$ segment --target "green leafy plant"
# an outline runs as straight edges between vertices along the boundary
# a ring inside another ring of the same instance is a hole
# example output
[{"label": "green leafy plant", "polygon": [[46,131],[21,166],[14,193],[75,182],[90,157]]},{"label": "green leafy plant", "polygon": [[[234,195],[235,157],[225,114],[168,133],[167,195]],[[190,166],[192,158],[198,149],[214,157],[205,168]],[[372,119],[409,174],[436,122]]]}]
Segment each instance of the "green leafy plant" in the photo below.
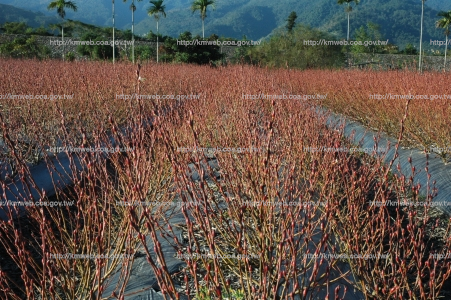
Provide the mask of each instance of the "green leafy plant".
[{"label": "green leafy plant", "polygon": [[343,66],[344,62],[344,56],[342,52],[342,46],[338,45],[314,46],[308,44],[317,42],[322,39],[327,40],[335,40],[332,36],[318,30],[302,25],[297,25],[290,35],[283,32],[272,36],[270,40],[265,42],[258,46],[254,46],[250,47],[248,55],[249,59],[255,64],[277,68],[296,68],[300,69],[323,68],[338,68]]},{"label": "green leafy plant", "polygon": [[21,58],[36,58],[41,59],[49,57],[51,53],[49,48],[38,43],[35,37],[31,36],[32,37],[27,37],[15,38],[12,42],[8,42],[0,45],[0,55],[4,57]]},{"label": "green leafy plant", "polygon": [[[93,59],[109,59],[113,57],[113,49],[111,45],[107,45],[97,44],[91,45],[77,45],[77,52],[82,56],[86,55]],[[93,43],[99,42],[103,42],[106,38],[102,35],[98,35],[94,32],[87,32],[79,39],[82,41],[93,41]]]},{"label": "green leafy plant", "polygon": [[196,296],[195,299],[198,300],[212,300],[212,299],[209,295],[209,291],[206,287],[202,287],[199,292]]},{"label": "green leafy plant", "polygon": [[68,52],[66,55],[66,59],[69,61],[74,61],[75,59],[76,58],[74,53],[72,52]]}]

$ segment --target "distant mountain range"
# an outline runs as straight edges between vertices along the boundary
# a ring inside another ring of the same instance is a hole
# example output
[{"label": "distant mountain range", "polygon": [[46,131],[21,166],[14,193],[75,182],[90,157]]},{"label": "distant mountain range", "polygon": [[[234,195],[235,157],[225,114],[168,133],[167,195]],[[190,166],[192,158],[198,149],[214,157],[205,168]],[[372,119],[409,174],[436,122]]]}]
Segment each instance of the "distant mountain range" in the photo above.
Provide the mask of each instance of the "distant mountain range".
[{"label": "distant mountain range", "polygon": [[56,23],[60,20],[55,16],[51,16],[38,12],[34,12],[18,8],[10,5],[6,5],[0,4],[0,25],[2,25],[6,22],[25,22],[31,27],[40,27],[41,25],[45,27],[52,23]]},{"label": "distant mountain range", "polygon": [[446,11],[451,10],[451,1],[449,0],[427,0],[425,3],[425,5],[430,7],[436,10],[441,11]]},{"label": "distant mountain range", "polygon": [[[217,0],[216,10],[209,8],[205,22],[205,30],[207,37],[213,33],[222,36],[240,38],[244,35],[249,39],[255,40],[266,37],[275,30],[283,27],[290,12],[294,11],[298,14],[297,23],[304,23],[336,35],[339,39],[346,36],[347,21],[343,6],[338,5],[335,0],[286,0],[282,1],[262,0]],[[351,14],[351,36],[356,29],[370,21],[380,25],[382,34],[384,38],[403,47],[408,43],[418,45],[420,25],[421,0],[362,0],[360,4],[356,6]],[[59,22],[55,11],[49,12],[46,7],[51,0],[0,0],[0,24],[6,21],[28,21],[30,26]],[[176,37],[182,32],[187,31],[201,35],[201,20],[198,11],[194,15],[190,9],[192,0],[165,0],[167,18],[160,19],[160,33]],[[66,18],[80,21],[100,26],[112,26],[112,0],[73,0],[79,8],[77,12],[67,11]],[[425,6],[424,41],[443,39],[443,30],[434,28],[438,10],[451,10],[451,0],[427,0]],[[135,12],[135,34],[144,35],[151,30],[156,32],[156,25],[155,20],[147,15],[147,9],[151,4],[146,0],[141,2],[135,1],[137,8]],[[116,18],[116,28],[125,29],[131,28],[131,12],[129,8],[131,0],[125,3],[121,0],[115,0]],[[20,8],[36,12],[24,11],[1,4],[8,4]]]}]

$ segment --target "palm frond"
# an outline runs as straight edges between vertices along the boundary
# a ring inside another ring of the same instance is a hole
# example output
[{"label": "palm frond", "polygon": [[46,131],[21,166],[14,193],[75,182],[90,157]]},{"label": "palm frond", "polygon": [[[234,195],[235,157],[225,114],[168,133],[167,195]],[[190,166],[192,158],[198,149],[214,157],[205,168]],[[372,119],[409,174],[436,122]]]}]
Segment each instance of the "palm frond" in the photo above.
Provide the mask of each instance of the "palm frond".
[{"label": "palm frond", "polygon": [[151,0],[150,3],[154,5],[147,10],[148,15],[150,16],[154,15],[157,20],[159,19],[160,15],[164,15],[162,16],[166,17],[165,9],[165,5],[163,5],[163,1],[165,0]]},{"label": "palm frond", "polygon": [[64,19],[66,15],[65,8],[70,9],[74,11],[77,11],[77,7],[75,3],[72,1],[58,0],[54,0],[56,1],[52,1],[48,6],[47,9],[50,10],[56,9],[57,10],[57,14],[63,19]]},{"label": "palm frond", "polygon": [[449,36],[450,30],[449,32],[449,28],[451,25],[451,11],[440,11],[437,16],[442,17],[442,18],[436,21],[436,28],[441,28],[445,30],[445,35]]}]

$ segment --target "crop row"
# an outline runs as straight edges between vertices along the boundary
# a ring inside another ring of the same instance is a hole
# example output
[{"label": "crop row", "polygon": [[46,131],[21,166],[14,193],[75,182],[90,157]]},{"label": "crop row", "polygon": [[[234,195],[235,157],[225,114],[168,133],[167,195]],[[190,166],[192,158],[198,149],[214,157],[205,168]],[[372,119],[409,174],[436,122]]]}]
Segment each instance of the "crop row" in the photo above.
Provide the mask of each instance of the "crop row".
[{"label": "crop row", "polygon": [[[33,199],[28,192],[15,199],[1,199],[19,201],[62,201],[63,206],[25,206],[26,217],[13,219],[15,207],[9,203],[1,207],[11,218],[0,221],[0,296],[6,299],[100,299],[104,292],[114,290],[108,296],[123,299],[133,263],[138,254],[144,254],[158,282],[159,289],[167,298],[178,299],[183,294],[199,298],[203,295],[216,299],[232,298],[232,294],[242,294],[245,299],[290,299],[296,295],[303,299],[312,299],[319,295],[347,300],[349,291],[344,283],[349,280],[366,299],[436,299],[451,276],[450,260],[443,259],[451,248],[449,218],[431,218],[434,191],[430,189],[423,200],[419,195],[419,188],[412,174],[393,175],[380,158],[346,152],[303,151],[307,148],[352,148],[341,132],[326,127],[327,114],[319,114],[313,102],[297,100],[244,99],[243,94],[327,94],[337,100],[339,93],[323,80],[334,73],[270,70],[238,66],[214,69],[194,66],[147,65],[137,68],[129,64],[34,62],[0,60],[10,77],[0,75],[1,93],[22,94],[74,94],[74,100],[3,102],[1,139],[7,149],[19,149],[24,137],[43,148],[55,145],[54,139],[67,148],[116,144],[133,150],[98,156],[89,152],[68,153],[73,162],[77,156],[84,167],[82,172],[72,168],[73,185],[49,198],[32,180],[26,155],[15,151],[1,158],[1,165],[14,164],[24,186],[39,193],[41,199]],[[117,100],[115,94],[201,94],[199,98],[186,101],[176,110],[173,101],[139,99]],[[408,130],[409,120],[416,108],[413,101],[405,102],[397,113],[398,133],[401,141]],[[176,277],[168,271],[169,258],[164,245],[169,245],[185,264]],[[203,153],[176,150],[182,148],[206,148],[265,149],[261,151]],[[408,198],[411,202],[422,201],[424,206],[378,206],[368,204],[394,202]],[[84,257],[107,254],[114,259],[53,259],[56,254]],[[146,206],[145,202],[186,203],[178,211],[169,205]],[[184,223],[172,224],[170,214],[182,214]],[[117,284],[112,287],[109,280],[118,268],[121,272]],[[14,189],[14,184],[0,177],[1,189]],[[46,158],[47,167],[52,168],[52,162]],[[263,201],[266,205],[246,205]],[[14,111],[14,107],[22,107],[20,113]],[[175,228],[183,228],[181,236]],[[304,203],[325,203],[316,206]],[[299,204],[278,205],[282,202]]]}]

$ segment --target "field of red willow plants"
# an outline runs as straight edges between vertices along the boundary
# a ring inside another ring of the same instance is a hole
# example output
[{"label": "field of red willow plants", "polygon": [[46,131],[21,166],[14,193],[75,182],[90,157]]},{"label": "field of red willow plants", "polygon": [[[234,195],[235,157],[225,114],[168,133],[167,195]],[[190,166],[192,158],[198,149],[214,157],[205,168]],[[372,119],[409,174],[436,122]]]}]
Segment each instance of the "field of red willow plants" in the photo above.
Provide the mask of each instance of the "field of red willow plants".
[{"label": "field of red willow plants", "polygon": [[[157,282],[158,289],[166,299],[353,299],[351,295],[366,299],[434,299],[450,295],[450,260],[441,258],[450,251],[450,220],[432,209],[433,191],[421,198],[413,174],[393,175],[380,157],[342,152],[306,152],[305,147],[351,147],[341,130],[331,130],[326,126],[327,114],[318,112],[316,105],[322,104],[392,132],[400,141],[411,140],[422,144],[425,137],[440,146],[449,134],[449,104],[442,102],[395,101],[369,100],[369,93],[390,93],[451,94],[443,74],[418,75],[404,72],[357,72],[269,70],[246,66],[215,68],[201,66],[150,64],[139,66],[121,63],[0,60],[0,95],[73,95],[72,99],[46,100],[38,99],[0,99],[2,209],[8,217],[0,222],[0,299],[128,299],[127,288],[135,260],[143,254]],[[73,183],[63,188],[54,181],[56,194],[48,196],[31,175],[35,163],[45,164],[51,171],[62,157],[47,150],[53,147],[65,147]],[[329,94],[323,103],[295,100],[243,99],[243,94]],[[201,95],[190,100],[120,99],[115,95]],[[105,147],[127,147],[132,151],[101,154],[94,152],[68,152],[69,148]],[[260,151],[229,152],[177,151],[187,147],[256,148]],[[375,206],[368,201],[397,201],[402,199],[424,202],[424,206]],[[109,255],[109,259],[55,259],[55,254]],[[60,202],[61,206],[24,206],[22,212],[8,200],[19,202]],[[174,273],[167,265],[172,260],[166,246],[174,250],[184,265]],[[19,182],[27,189],[15,199],[5,199]],[[181,223],[171,221],[177,214]],[[112,286],[113,273],[117,280]]]},{"label": "field of red willow plants", "polygon": [[[380,130],[395,137],[399,131],[399,121],[403,115],[406,98],[412,98],[405,126],[403,146],[414,147],[421,149],[440,148],[449,149],[451,141],[451,88],[450,83],[450,73],[428,72],[421,74],[416,72],[402,71],[383,72],[373,71],[326,71],[312,70],[304,72],[297,72],[293,86],[301,87],[301,90],[307,94],[316,91],[328,95],[322,104],[335,112],[346,115],[375,130]],[[442,153],[445,157],[447,153]]]}]

